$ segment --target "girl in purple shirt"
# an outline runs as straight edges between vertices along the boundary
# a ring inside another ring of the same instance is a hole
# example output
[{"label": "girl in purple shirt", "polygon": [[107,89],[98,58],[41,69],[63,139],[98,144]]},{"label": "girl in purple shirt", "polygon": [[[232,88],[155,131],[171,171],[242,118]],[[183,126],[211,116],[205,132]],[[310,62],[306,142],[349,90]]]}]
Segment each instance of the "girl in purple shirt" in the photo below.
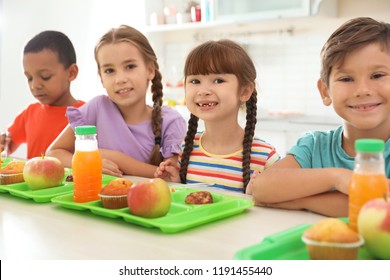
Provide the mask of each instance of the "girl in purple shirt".
[{"label": "girl in purple shirt", "polygon": [[[186,124],[181,115],[169,107],[162,106],[162,79],[155,54],[146,37],[137,30],[128,26],[123,25],[118,28],[112,29],[102,37],[95,48],[95,57],[98,67],[98,73],[103,86],[107,90],[107,95],[101,95],[94,98],[79,108],[68,108],[67,113],[69,124],[48,149],[47,154],[59,158],[65,166],[70,167],[75,143],[74,127],[82,125],[96,125],[99,149],[103,159],[103,173],[118,176],[125,174],[146,177],[153,177],[153,173],[160,162],[169,158],[176,160],[186,132]],[[151,81],[153,107],[146,105],[146,94]]]}]

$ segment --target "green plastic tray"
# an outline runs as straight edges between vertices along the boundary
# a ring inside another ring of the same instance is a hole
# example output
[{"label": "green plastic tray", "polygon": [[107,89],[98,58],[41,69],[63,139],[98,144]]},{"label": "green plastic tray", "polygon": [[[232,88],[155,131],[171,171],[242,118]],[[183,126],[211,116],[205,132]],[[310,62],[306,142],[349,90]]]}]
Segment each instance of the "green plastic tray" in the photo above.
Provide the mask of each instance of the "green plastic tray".
[{"label": "green plastic tray", "polygon": [[[66,182],[65,180],[66,176],[72,171],[68,169],[65,175],[63,185],[55,187],[45,189],[37,190],[31,190],[25,182],[13,184],[4,185],[0,185],[0,192],[6,193],[7,192],[12,195],[18,197],[26,199],[31,199],[39,203],[51,202],[51,199],[56,196],[64,195],[65,194],[69,194],[73,195],[73,182]],[[117,177],[107,175],[103,174],[102,181],[102,186],[106,184]]]},{"label": "green plastic tray", "polygon": [[[308,260],[310,259],[305,245],[301,239],[302,234],[307,228],[311,226],[310,224],[303,224],[275,234],[265,237],[262,242],[245,248],[240,250],[235,254],[234,259],[239,260]],[[359,250],[358,259],[372,259],[372,258],[363,246]]]},{"label": "green plastic tray", "polygon": [[121,218],[127,222],[149,228],[158,228],[165,233],[175,233],[218,220],[241,213],[246,209],[253,206],[253,202],[247,199],[211,192],[215,203],[202,205],[189,205],[185,203],[185,198],[187,194],[200,190],[189,188],[178,187],[174,186],[175,191],[172,194],[172,201],[170,209],[167,215],[159,218],[145,218],[137,216],[131,214],[129,208],[113,209],[104,209],[100,200],[86,203],[74,203],[72,194],[54,197],[51,202],[57,203],[66,208],[77,210],[88,210],[97,215],[112,218]]}]

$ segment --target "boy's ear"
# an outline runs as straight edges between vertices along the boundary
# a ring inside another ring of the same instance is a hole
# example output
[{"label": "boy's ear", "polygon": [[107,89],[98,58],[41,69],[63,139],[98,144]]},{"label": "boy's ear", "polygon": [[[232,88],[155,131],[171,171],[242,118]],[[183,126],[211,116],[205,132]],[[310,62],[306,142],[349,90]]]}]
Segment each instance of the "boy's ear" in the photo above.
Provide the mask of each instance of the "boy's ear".
[{"label": "boy's ear", "polygon": [[79,70],[77,64],[73,63],[73,64],[69,66],[68,71],[68,77],[69,81],[73,81],[78,75]]},{"label": "boy's ear", "polygon": [[317,87],[321,96],[323,103],[326,106],[330,106],[332,103],[332,99],[330,98],[328,86],[320,79],[317,82]]},{"label": "boy's ear", "polygon": [[253,91],[254,91],[255,85],[252,83],[251,83],[247,85],[242,89],[240,96],[240,100],[243,104],[244,103],[249,100],[252,95]]}]

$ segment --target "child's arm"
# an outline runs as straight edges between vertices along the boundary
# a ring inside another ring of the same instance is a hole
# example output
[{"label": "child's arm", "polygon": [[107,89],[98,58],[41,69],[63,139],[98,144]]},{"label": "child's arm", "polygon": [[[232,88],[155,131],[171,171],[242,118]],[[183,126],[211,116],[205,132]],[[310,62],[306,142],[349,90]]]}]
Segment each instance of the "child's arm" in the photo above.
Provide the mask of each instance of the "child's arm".
[{"label": "child's arm", "polygon": [[[105,162],[110,161],[116,165],[117,170],[120,170],[121,174],[124,174],[143,177],[152,178],[154,177],[154,173],[157,167],[157,166],[137,160],[130,156],[118,151],[106,149],[99,149],[101,155],[103,159],[103,163],[105,168],[109,168],[109,166],[104,164]],[[107,172],[105,173],[117,176],[119,175],[113,173],[117,173],[117,172],[112,164],[113,169],[109,169],[112,171],[109,173]]]},{"label": "child's arm", "polygon": [[348,216],[348,196],[338,191],[333,191],[307,197],[301,198],[294,200],[277,203],[263,204],[259,204],[259,206],[264,206],[274,208],[278,208],[294,210],[308,210],[322,215],[334,217],[344,217]]},{"label": "child's arm", "polygon": [[[49,147],[46,152],[47,156],[52,156],[58,158],[62,162],[65,167],[71,168],[72,164],[72,158],[74,153],[75,147],[75,138],[73,129],[68,125],[55,140]],[[103,158],[102,162],[103,164],[103,173],[115,176],[122,176],[123,173],[121,171],[115,163],[107,159],[107,160]]]},{"label": "child's arm", "polygon": [[[146,163],[137,160],[121,152],[105,149],[99,149],[103,160],[103,173],[118,176],[125,174],[153,178],[156,166]],[[46,153],[47,155],[56,157],[61,160],[65,167],[71,167],[73,154],[75,149],[75,138],[73,129],[68,125],[57,138],[49,147]]]},{"label": "child's arm", "polygon": [[75,139],[74,132],[70,125],[67,125],[65,128],[57,137],[48,148],[46,152],[47,157],[48,156],[52,156],[57,158],[62,162],[65,167],[69,167],[70,168],[72,164],[72,159],[75,147]]},{"label": "child's arm", "polygon": [[287,156],[264,171],[260,174],[256,176],[251,184],[253,198],[256,203],[263,203],[265,204],[283,202],[311,196],[323,193],[335,189],[345,194],[348,194],[349,181],[352,174],[351,170],[340,168],[302,168],[291,154]]}]

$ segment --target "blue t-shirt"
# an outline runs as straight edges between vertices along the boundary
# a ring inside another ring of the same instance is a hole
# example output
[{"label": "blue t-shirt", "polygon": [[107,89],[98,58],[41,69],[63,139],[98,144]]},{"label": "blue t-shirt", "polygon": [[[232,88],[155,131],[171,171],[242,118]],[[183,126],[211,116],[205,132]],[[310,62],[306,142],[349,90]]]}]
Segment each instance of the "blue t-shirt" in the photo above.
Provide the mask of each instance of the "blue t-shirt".
[{"label": "blue t-shirt", "polygon": [[[354,166],[354,158],[345,153],[342,147],[342,139],[343,127],[341,126],[334,130],[306,132],[302,137],[298,139],[297,143],[287,153],[293,155],[302,168],[344,168],[353,170]],[[384,155],[386,176],[390,178],[390,140],[386,140]]]}]

